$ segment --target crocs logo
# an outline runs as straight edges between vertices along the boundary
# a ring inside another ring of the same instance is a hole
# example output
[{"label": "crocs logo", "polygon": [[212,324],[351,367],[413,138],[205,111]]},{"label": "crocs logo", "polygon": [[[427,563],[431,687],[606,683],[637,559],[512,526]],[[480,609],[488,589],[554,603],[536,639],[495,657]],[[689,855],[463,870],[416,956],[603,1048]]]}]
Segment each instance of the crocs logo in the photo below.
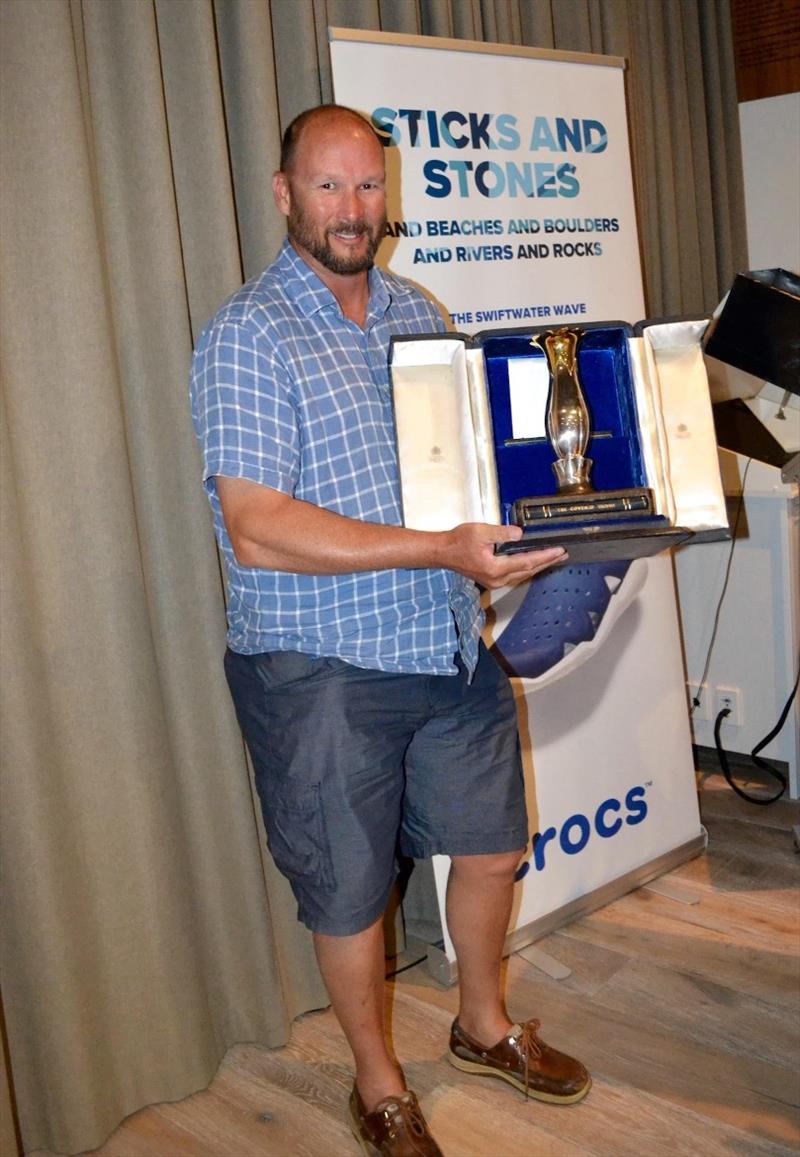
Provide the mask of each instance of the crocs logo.
[{"label": "crocs logo", "polygon": [[565,855],[576,855],[586,847],[594,833],[601,838],[608,839],[619,833],[625,825],[634,826],[642,822],[648,814],[648,806],[644,798],[646,786],[634,786],[626,794],[623,801],[612,797],[601,802],[591,818],[583,813],[576,813],[565,819],[560,828],[550,827],[534,835],[531,842],[533,860],[524,862],[517,871],[515,879],[520,880],[529,872],[532,863],[537,872],[545,869],[548,850],[557,844]]}]

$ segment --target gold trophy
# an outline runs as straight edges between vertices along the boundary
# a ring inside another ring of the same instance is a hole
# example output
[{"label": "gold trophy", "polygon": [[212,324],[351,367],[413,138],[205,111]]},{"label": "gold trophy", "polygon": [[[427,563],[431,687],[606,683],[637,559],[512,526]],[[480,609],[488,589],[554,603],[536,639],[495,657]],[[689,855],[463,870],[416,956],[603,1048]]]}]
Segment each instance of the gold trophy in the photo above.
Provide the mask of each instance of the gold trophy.
[{"label": "gold trophy", "polygon": [[543,351],[548,363],[550,382],[546,420],[548,439],[556,455],[552,467],[558,486],[557,495],[520,498],[514,504],[514,520],[524,527],[550,521],[575,525],[578,521],[589,524],[597,520],[636,518],[653,514],[653,493],[646,487],[605,491],[596,491],[589,480],[593,461],[585,456],[591,433],[590,417],[578,372],[577,352],[583,330],[564,327],[535,334],[529,343]]}]

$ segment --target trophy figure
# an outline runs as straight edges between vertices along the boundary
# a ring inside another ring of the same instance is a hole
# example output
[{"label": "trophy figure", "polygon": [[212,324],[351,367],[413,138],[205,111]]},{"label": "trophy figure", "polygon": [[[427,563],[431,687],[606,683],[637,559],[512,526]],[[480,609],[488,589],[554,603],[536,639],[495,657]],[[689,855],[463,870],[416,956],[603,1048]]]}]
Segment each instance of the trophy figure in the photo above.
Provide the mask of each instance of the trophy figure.
[{"label": "trophy figure", "polygon": [[548,439],[556,457],[552,465],[559,490],[555,496],[544,495],[517,499],[514,505],[514,520],[524,527],[547,520],[574,525],[578,522],[589,523],[599,520],[653,517],[653,493],[645,487],[599,491],[589,482],[593,462],[586,454],[591,434],[590,418],[578,372],[577,352],[583,330],[564,327],[534,335],[530,343],[544,352],[551,375],[546,420]]},{"label": "trophy figure", "polygon": [[578,375],[576,354],[580,331],[564,327],[555,331],[547,331],[532,338],[531,343],[544,351],[550,369],[550,387],[546,423],[549,440],[558,457],[552,465],[560,494],[582,494],[592,490],[589,480],[592,461],[584,456],[589,441],[590,427],[589,415]]}]

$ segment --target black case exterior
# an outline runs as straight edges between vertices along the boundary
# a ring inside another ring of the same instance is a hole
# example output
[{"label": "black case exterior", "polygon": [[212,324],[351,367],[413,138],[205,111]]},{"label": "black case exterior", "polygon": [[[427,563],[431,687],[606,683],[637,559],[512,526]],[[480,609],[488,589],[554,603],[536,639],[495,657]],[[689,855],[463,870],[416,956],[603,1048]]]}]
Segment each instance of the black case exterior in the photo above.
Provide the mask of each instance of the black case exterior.
[{"label": "black case exterior", "polygon": [[783,269],[775,268],[736,275],[732,288],[721,312],[705,343],[705,354],[796,394],[800,394],[800,276]]},{"label": "black case exterior", "polygon": [[618,525],[613,531],[604,530],[600,533],[600,527],[586,527],[558,535],[540,531],[534,535],[525,535],[516,542],[495,547],[495,554],[512,554],[561,546],[567,550],[570,563],[597,562],[611,560],[628,560],[654,555],[670,548],[678,546],[696,537],[690,529],[678,527],[652,528],[630,527],[626,529]]}]

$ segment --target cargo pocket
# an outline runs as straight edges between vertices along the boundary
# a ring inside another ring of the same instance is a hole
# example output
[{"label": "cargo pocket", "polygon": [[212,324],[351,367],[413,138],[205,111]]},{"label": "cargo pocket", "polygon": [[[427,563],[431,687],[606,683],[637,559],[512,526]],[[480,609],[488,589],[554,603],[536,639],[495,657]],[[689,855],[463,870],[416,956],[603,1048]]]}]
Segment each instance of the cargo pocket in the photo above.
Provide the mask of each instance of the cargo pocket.
[{"label": "cargo pocket", "polygon": [[285,785],[278,791],[270,792],[264,810],[268,846],[278,869],[291,881],[298,881],[327,892],[334,890],[335,880],[326,827],[320,799],[320,784],[307,785]]}]

